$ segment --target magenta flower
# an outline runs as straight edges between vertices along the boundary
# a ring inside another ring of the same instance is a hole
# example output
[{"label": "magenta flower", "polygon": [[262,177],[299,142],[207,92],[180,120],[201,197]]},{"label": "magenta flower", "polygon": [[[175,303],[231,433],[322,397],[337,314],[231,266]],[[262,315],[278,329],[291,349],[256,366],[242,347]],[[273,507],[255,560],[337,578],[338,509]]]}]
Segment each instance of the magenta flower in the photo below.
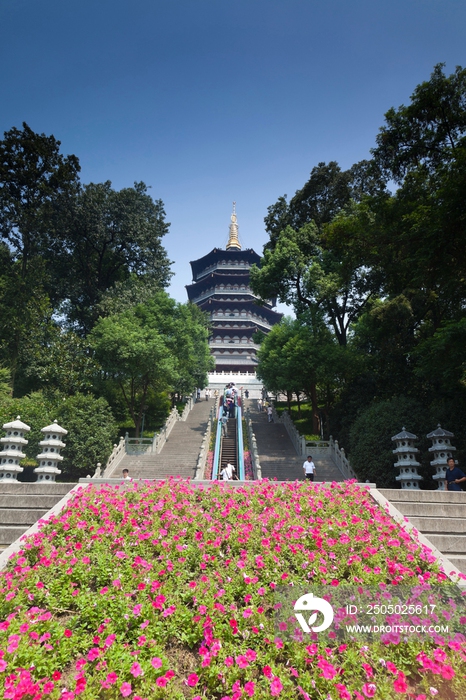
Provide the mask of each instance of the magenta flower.
[{"label": "magenta flower", "polygon": [[283,686],[281,681],[279,677],[278,676],[274,676],[271,683],[270,687],[270,691],[272,696],[278,696],[281,692],[283,690]]},{"label": "magenta flower", "polygon": [[131,667],[130,672],[133,676],[133,677],[137,677],[141,675],[144,673],[142,668],[138,662],[134,662]]},{"label": "magenta flower", "polygon": [[132,692],[132,687],[130,683],[126,682],[124,682],[120,687],[120,692],[123,697],[128,697]]},{"label": "magenta flower", "polygon": [[190,687],[192,687],[196,686],[199,681],[199,678],[197,674],[195,673],[193,673],[188,676],[187,683]]}]

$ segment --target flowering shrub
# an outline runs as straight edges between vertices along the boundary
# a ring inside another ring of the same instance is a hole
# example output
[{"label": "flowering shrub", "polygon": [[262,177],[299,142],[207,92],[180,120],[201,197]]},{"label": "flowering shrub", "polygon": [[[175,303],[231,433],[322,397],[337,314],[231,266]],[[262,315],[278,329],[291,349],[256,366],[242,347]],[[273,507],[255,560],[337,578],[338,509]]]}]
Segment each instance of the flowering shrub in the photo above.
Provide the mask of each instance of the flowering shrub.
[{"label": "flowering shrub", "polygon": [[253,469],[251,452],[248,450],[243,452],[244,467],[245,473],[245,480],[250,480],[248,481],[254,480],[254,476]]},{"label": "flowering shrub", "polygon": [[276,585],[368,583],[414,583],[427,580],[446,582],[428,550],[413,540],[378,507],[364,490],[351,483],[325,485],[299,482],[278,485],[265,481],[233,490],[217,484],[203,490],[192,482],[173,481],[123,487],[84,488],[59,516],[51,518],[39,532],[28,539],[0,577],[0,674],[4,678],[3,698],[14,700],[177,699],[216,700],[314,698],[340,699],[395,698],[458,700],[466,698],[465,668],[466,648],[464,637],[388,639],[365,646],[355,638],[352,645],[322,643],[317,639],[297,645],[274,634],[273,595]]},{"label": "flowering shrub", "polygon": [[213,466],[214,456],[214,452],[213,450],[209,450],[208,454],[207,452],[206,463],[204,473],[204,479],[207,480],[211,480],[212,478]]}]

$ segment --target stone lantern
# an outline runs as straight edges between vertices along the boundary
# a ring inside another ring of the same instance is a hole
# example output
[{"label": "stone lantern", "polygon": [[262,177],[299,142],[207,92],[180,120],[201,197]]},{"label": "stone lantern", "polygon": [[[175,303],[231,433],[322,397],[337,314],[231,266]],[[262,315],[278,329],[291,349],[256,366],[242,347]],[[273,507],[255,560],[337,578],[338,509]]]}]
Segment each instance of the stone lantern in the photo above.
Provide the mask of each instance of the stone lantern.
[{"label": "stone lantern", "polygon": [[433,454],[434,459],[429,463],[436,468],[436,473],[432,478],[438,482],[438,491],[446,491],[446,478],[447,460],[453,456],[453,452],[457,448],[451,445],[450,439],[454,434],[441,428],[439,423],[437,429],[428,434],[427,438],[432,440],[432,447],[429,448],[429,452]]},{"label": "stone lantern", "polygon": [[56,419],[53,424],[45,427],[40,431],[44,434],[44,439],[39,444],[42,448],[42,452],[36,457],[40,464],[34,471],[38,476],[38,483],[47,483],[54,482],[57,475],[61,474],[61,470],[59,470],[57,465],[64,459],[60,454],[60,450],[65,447],[65,443],[61,442],[61,438],[69,432],[57,424]]},{"label": "stone lantern", "polygon": [[27,456],[21,450],[29,443],[24,437],[25,433],[30,432],[30,427],[24,423],[20,421],[20,416],[17,416],[16,420],[12,422],[4,424],[3,428],[6,432],[6,437],[0,439],[1,444],[2,442],[3,449],[0,453],[0,480],[2,483],[9,482],[16,482],[18,473],[23,472],[23,468],[19,466],[19,461]]},{"label": "stone lantern", "polygon": [[396,481],[401,482],[401,489],[419,490],[419,481],[424,478],[417,473],[417,468],[421,464],[415,460],[415,455],[419,453],[418,449],[414,447],[414,442],[417,438],[417,436],[406,431],[407,430],[403,427],[402,431],[398,434],[392,437],[391,440],[396,442],[396,449],[392,451],[397,457],[397,461],[394,466],[400,469],[400,474],[396,477]]}]

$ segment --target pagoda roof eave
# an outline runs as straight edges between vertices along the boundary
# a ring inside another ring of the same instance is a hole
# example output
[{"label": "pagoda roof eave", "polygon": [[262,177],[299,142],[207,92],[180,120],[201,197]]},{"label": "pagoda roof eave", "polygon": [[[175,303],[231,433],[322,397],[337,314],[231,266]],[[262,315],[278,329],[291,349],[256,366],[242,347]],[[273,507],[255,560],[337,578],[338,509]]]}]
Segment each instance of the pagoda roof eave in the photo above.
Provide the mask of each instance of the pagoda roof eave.
[{"label": "pagoda roof eave", "polygon": [[260,263],[260,256],[252,249],[246,249],[242,250],[232,249],[226,250],[219,248],[214,248],[207,254],[201,258],[190,262],[194,279],[196,276],[211,265],[216,261],[222,259],[232,259],[230,260],[247,259],[253,263]]}]

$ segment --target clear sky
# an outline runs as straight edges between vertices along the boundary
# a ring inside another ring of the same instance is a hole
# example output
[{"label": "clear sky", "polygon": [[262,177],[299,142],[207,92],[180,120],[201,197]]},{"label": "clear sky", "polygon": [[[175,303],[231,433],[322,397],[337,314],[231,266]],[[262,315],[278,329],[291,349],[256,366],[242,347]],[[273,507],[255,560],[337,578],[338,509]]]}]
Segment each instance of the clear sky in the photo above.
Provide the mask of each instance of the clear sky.
[{"label": "clear sky", "polygon": [[151,186],[152,197],[163,199],[171,229],[164,241],[176,273],[170,291],[180,301],[186,301],[184,285],[191,282],[189,261],[226,244],[232,201],[236,200],[241,244],[260,253],[267,239],[263,222],[268,207],[282,194],[291,195],[307,181],[311,169],[320,161],[337,160],[344,169],[367,156],[388,108],[408,102],[415,85],[428,79],[435,63],[445,62],[447,73],[466,63],[466,1],[460,0],[0,0],[0,60],[1,88],[0,133],[26,121],[33,130],[51,134],[62,142],[62,153],[75,153],[80,159],[83,183],[110,180],[118,190],[141,180]]}]

